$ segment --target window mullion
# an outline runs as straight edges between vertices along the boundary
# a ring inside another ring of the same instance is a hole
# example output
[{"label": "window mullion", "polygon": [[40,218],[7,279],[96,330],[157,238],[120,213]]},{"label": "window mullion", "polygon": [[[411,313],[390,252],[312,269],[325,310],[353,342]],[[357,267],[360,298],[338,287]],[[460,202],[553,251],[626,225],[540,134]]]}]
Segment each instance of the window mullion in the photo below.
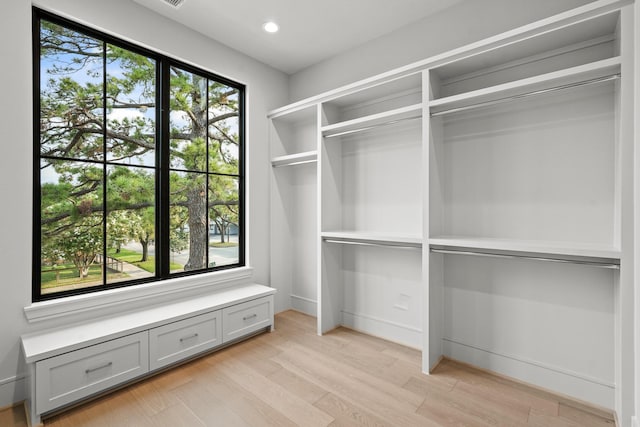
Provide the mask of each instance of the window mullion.
[{"label": "window mullion", "polygon": [[159,107],[156,112],[157,123],[156,154],[157,170],[156,179],[156,267],[157,275],[162,278],[167,278],[170,273],[169,241],[170,237],[170,172],[169,168],[170,162],[170,66],[169,61],[161,60],[157,69],[156,102]]},{"label": "window mullion", "polygon": [[32,264],[32,297],[34,301],[39,301],[41,297],[41,267],[42,223],[42,218],[41,205],[42,201],[41,190],[41,160],[40,156],[41,132],[41,125],[40,123],[41,111],[40,88],[42,83],[40,78],[41,66],[41,22],[39,16],[34,12],[32,26],[33,60],[32,64],[33,70],[34,87],[39,89],[32,92],[33,112],[34,116],[33,125],[33,190],[34,194],[33,213],[34,225],[33,223],[32,244],[33,257]]},{"label": "window mullion", "polygon": [[210,157],[209,148],[209,79],[206,79],[205,88],[205,118],[205,160],[205,203],[207,226],[207,232],[205,246],[205,250],[206,268],[208,269],[210,266],[209,254],[210,222],[209,196],[210,190],[209,186],[210,184],[209,174],[210,170],[209,163]]},{"label": "window mullion", "polygon": [[103,200],[102,219],[103,236],[102,247],[102,276],[103,286],[107,285],[107,267],[108,262],[107,257],[108,233],[107,221],[108,215],[108,201],[107,194],[108,190],[107,175],[107,140],[108,136],[107,107],[107,43],[103,41],[102,46],[102,71],[103,75],[102,100],[103,141],[103,169],[103,173],[102,180],[103,184],[102,193]]}]

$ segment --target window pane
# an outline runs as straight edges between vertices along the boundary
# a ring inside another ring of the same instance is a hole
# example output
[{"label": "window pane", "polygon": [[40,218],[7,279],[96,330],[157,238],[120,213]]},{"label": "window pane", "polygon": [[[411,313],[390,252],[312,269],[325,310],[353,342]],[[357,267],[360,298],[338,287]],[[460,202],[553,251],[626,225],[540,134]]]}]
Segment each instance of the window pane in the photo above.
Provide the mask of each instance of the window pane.
[{"label": "window pane", "polygon": [[170,257],[172,264],[170,268],[171,272],[182,271],[190,271],[203,269],[207,267],[207,253],[208,231],[206,201],[206,184],[205,175],[194,173],[172,172],[170,176],[170,243]]},{"label": "window pane", "polygon": [[132,167],[118,166],[110,166],[108,170],[107,191],[107,283],[151,277],[155,276],[155,186],[153,170]]},{"label": "window pane", "polygon": [[103,248],[103,217],[102,213],[103,193],[103,175],[102,168],[90,163],[67,161],[41,162],[41,292],[44,294],[101,285],[102,281],[101,253]]},{"label": "window pane", "polygon": [[215,173],[239,175],[239,146],[240,142],[239,131],[239,90],[214,81],[210,81],[209,86],[208,140],[209,144],[209,171]]},{"label": "window pane", "polygon": [[206,135],[207,129],[206,124],[207,106],[207,80],[200,76],[180,69],[176,67],[171,67],[170,96],[170,164],[172,168],[194,171],[206,171]]},{"label": "window pane", "polygon": [[209,177],[209,266],[215,267],[239,263],[240,224],[239,219],[239,187],[237,178],[213,175]]},{"label": "window pane", "polygon": [[153,166],[155,162],[155,93],[156,87],[155,82],[156,68],[155,61],[146,57],[112,45],[107,45],[107,159],[111,161],[137,165]]},{"label": "window pane", "polygon": [[41,155],[48,156],[99,160],[103,159],[103,46],[102,41],[42,20],[40,36],[41,50],[40,96],[41,100],[41,115],[40,119],[41,139]]}]

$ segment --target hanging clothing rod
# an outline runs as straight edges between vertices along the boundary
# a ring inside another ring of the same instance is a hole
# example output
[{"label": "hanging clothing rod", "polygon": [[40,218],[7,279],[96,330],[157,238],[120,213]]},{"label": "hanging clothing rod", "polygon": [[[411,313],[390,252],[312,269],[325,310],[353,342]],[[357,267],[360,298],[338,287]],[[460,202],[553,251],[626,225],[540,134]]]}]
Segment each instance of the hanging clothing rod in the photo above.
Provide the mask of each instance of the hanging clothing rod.
[{"label": "hanging clothing rod", "polygon": [[472,109],[494,105],[512,101],[524,98],[572,88],[606,82],[619,78],[621,74],[619,73],[613,74],[583,81],[566,84],[516,95],[478,103],[460,107],[456,107],[431,113],[430,116],[434,117],[452,113],[460,112]]},{"label": "hanging clothing rod", "polygon": [[312,159],[310,160],[305,160],[297,161],[289,163],[280,164],[272,165],[273,168],[277,168],[291,166],[309,163],[312,163],[317,162],[317,159]]},{"label": "hanging clothing rod", "polygon": [[326,134],[325,138],[331,138],[365,131],[384,126],[386,126],[406,121],[418,119],[422,118],[421,114],[414,117],[408,117],[389,121],[373,125],[355,129],[345,131],[327,135]]},{"label": "hanging clothing rod", "polygon": [[398,244],[392,243],[388,244],[378,243],[365,242],[355,241],[350,241],[325,238],[324,241],[328,243],[332,243],[352,245],[359,245],[364,246],[392,248],[403,249],[421,249],[421,246],[414,246],[406,244]]},{"label": "hanging clothing rod", "polygon": [[621,267],[617,264],[591,261],[571,260],[553,258],[522,255],[514,255],[498,254],[468,251],[455,250],[435,249],[433,248],[429,250],[434,253],[446,254],[463,255],[512,259],[520,259],[551,262],[576,264],[611,269],[618,269]]}]

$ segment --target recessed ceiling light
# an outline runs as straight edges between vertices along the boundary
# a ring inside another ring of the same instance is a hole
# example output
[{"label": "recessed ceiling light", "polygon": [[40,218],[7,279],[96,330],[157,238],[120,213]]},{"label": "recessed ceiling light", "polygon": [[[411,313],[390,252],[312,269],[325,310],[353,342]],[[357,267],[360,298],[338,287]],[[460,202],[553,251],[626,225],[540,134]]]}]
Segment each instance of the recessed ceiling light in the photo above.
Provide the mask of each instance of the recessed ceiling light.
[{"label": "recessed ceiling light", "polygon": [[271,33],[275,33],[279,30],[279,26],[274,22],[270,21],[263,24],[263,28],[266,32]]}]

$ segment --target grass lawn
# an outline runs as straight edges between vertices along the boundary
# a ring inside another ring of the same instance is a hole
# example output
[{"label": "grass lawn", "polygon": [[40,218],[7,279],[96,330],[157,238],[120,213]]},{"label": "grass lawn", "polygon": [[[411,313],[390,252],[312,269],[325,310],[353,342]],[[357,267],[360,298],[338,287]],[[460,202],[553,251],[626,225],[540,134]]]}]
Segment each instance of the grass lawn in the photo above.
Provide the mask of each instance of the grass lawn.
[{"label": "grass lawn", "polygon": [[[111,257],[137,266],[151,273],[155,273],[155,257],[150,255],[147,261],[141,263],[142,253],[126,249],[121,249],[119,253],[116,253],[115,249],[110,249],[107,254],[107,255]],[[170,270],[179,270],[183,268],[183,265],[171,262],[170,266]]]},{"label": "grass lawn", "polygon": [[[87,284],[100,284],[102,280],[102,271],[100,265],[91,265],[88,276],[80,280],[78,271],[72,263],[57,265],[57,266],[55,267],[47,266],[42,268],[41,277],[41,285],[43,289],[51,288],[68,285]],[[155,257],[149,256],[147,261],[140,263],[141,253],[125,249],[121,249],[120,253],[115,254],[115,250],[109,250],[107,255],[111,257],[137,266],[151,273],[155,273]],[[171,271],[181,270],[185,267],[180,264],[171,262],[170,267]],[[126,278],[127,274],[110,273],[110,280],[121,278]]]},{"label": "grass lawn", "polygon": [[[72,284],[85,283],[93,283],[101,280],[102,277],[101,266],[95,265],[90,267],[88,276],[84,279],[80,280],[78,271],[73,264],[64,264],[56,267],[54,272],[52,267],[44,267],[41,276],[41,284],[43,289]],[[59,280],[56,280],[57,273]]]},{"label": "grass lawn", "polygon": [[209,247],[220,248],[234,247],[238,246],[238,243],[236,242],[223,242],[225,243],[219,242],[211,242]]}]

